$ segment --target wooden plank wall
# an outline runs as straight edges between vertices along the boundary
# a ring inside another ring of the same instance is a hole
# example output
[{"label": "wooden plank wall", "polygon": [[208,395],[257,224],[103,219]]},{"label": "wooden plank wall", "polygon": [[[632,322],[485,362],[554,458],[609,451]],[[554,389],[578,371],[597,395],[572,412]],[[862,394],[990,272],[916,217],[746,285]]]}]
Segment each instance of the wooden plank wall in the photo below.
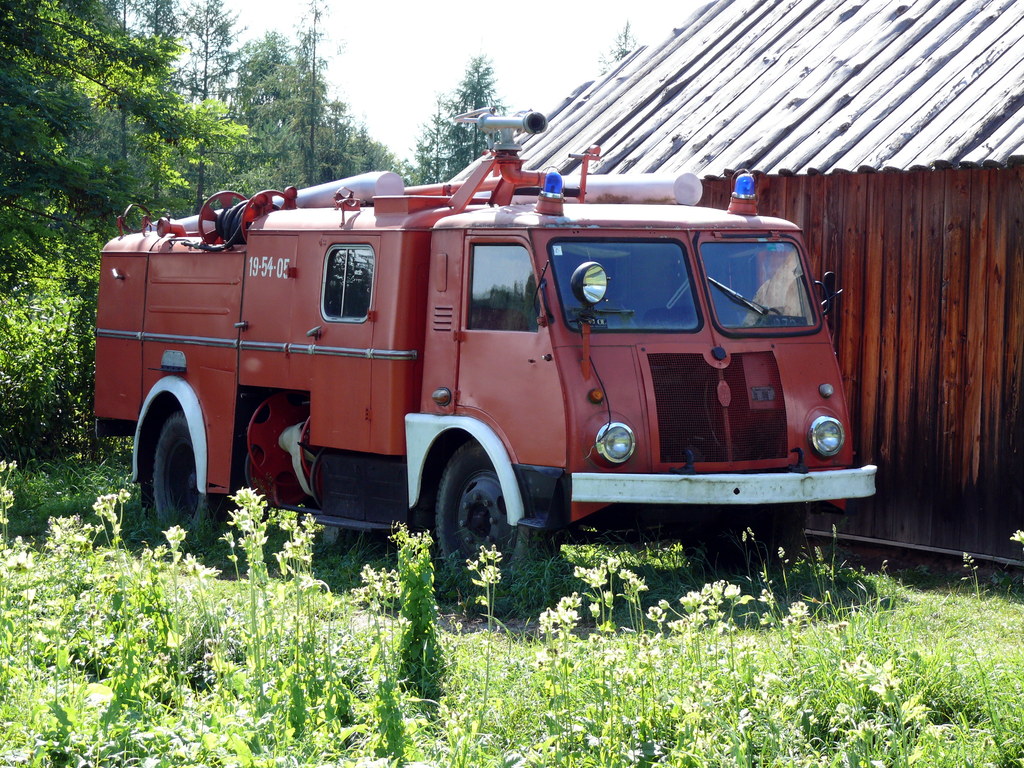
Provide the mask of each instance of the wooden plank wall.
[{"label": "wooden plank wall", "polygon": [[[853,434],[859,462],[879,464],[878,496],[853,516],[812,518],[810,527],[828,530],[834,521],[841,531],[884,540],[1019,559],[1023,551],[1008,538],[1024,524],[1024,209],[1024,168],[801,176],[760,178],[760,212],[792,220],[804,227],[816,275],[835,270],[844,290],[833,328],[854,424]],[[706,181],[703,205],[726,207],[728,191],[727,181]]]}]

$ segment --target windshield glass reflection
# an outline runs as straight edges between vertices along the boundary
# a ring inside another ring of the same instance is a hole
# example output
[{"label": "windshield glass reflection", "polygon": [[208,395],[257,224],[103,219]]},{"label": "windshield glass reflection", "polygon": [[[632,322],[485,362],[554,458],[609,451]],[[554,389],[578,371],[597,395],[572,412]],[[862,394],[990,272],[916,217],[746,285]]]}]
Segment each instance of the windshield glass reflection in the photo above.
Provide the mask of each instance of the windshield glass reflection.
[{"label": "windshield glass reflection", "polygon": [[627,241],[559,240],[550,244],[550,257],[566,322],[576,328],[581,308],[571,290],[570,277],[580,264],[590,261],[600,263],[609,277],[606,297],[593,307],[592,327],[596,330],[619,331],[691,331],[700,326],[692,286],[683,248],[679,242],[667,240]]},{"label": "windshield glass reflection", "polygon": [[780,327],[793,328],[814,326],[815,320],[797,249],[791,242],[708,242],[701,246],[700,254],[708,281],[715,313],[721,326],[730,329],[743,328]]}]

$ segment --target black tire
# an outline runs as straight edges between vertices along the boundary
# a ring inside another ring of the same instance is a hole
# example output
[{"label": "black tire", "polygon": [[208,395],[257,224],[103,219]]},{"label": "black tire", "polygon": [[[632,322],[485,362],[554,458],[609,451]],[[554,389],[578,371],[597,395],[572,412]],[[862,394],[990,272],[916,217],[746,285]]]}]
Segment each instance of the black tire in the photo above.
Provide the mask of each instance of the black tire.
[{"label": "black tire", "polygon": [[207,494],[198,488],[195,455],[185,414],[179,411],[171,415],[164,423],[157,442],[154,459],[153,498],[157,520],[161,526],[182,525],[193,528],[207,509]]},{"label": "black tire", "polygon": [[435,515],[436,534],[441,553],[445,556],[457,555],[462,558],[473,559],[478,558],[480,548],[494,545],[503,555],[504,562],[524,557],[532,541],[543,533],[508,524],[505,503],[499,479],[484,449],[478,443],[470,442],[459,448],[452,457],[443,473],[438,491]]}]

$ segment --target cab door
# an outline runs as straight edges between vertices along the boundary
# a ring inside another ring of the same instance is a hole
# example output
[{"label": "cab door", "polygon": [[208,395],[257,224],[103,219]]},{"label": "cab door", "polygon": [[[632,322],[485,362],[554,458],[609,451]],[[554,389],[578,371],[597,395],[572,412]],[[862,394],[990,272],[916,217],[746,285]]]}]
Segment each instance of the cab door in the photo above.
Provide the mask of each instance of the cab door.
[{"label": "cab door", "polygon": [[463,255],[464,297],[460,331],[457,382],[457,412],[483,420],[505,438],[514,462],[547,466],[563,466],[565,459],[565,420],[563,398],[548,329],[539,325],[538,275],[534,266],[529,241],[517,236],[468,237]]}]

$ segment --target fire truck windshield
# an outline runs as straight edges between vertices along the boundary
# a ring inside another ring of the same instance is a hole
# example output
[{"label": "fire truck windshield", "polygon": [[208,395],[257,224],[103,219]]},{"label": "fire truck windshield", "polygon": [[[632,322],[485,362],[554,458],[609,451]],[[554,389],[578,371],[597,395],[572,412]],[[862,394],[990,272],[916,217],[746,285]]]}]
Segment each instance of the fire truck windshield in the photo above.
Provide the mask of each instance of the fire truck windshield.
[{"label": "fire truck windshield", "polygon": [[816,321],[811,305],[798,252],[794,244],[787,242],[761,242],[705,242],[700,249],[700,257],[710,287],[709,291],[719,326],[730,329],[753,328],[804,328],[813,326]]},{"label": "fire truck windshield", "polygon": [[[566,323],[573,327],[578,325],[581,313],[588,312],[593,329],[599,331],[687,331],[697,329],[699,322],[690,275],[682,245],[674,240],[606,240],[562,239],[551,242],[549,248],[552,269],[557,284]],[[591,308],[581,306],[573,295],[570,278],[577,267],[585,262],[597,262],[607,273],[608,287],[606,297]]]}]

